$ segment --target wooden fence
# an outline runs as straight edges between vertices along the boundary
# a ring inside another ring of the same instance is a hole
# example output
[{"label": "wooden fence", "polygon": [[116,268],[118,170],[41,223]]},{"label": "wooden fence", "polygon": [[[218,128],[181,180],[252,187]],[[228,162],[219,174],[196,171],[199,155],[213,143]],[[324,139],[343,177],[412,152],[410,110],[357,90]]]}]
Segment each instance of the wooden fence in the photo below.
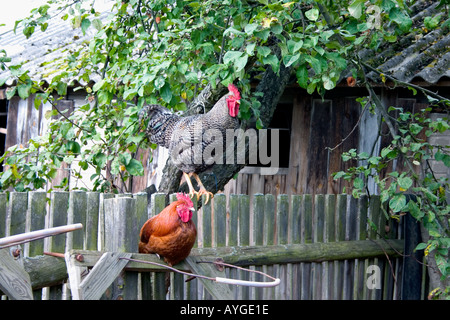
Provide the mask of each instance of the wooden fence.
[{"label": "wooden fence", "polygon": [[[166,290],[166,272],[162,268],[129,261],[119,280],[105,291],[101,299],[225,299],[398,299],[405,298],[405,288],[411,279],[404,269],[404,231],[401,224],[392,219],[387,221],[382,211],[378,197],[355,199],[347,195],[284,195],[256,194],[252,196],[216,194],[212,201],[194,213],[193,218],[198,230],[198,240],[188,259],[176,267],[198,273],[217,273],[212,264],[199,264],[194,262],[211,261],[220,257],[226,262],[264,272],[281,280],[280,285],[270,288],[259,288],[219,284],[206,280],[195,279],[186,283],[187,276],[170,272],[170,287]],[[149,199],[145,193],[130,195],[117,195],[78,191],[45,193],[36,191],[25,193],[0,194],[0,237],[73,223],[83,223],[84,229],[31,242],[22,246],[21,262],[30,275],[34,299],[72,299],[72,293],[68,284],[65,259],[42,254],[45,252],[68,253],[78,270],[90,271],[105,251],[128,252],[128,257],[162,262],[152,255],[137,254],[139,230],[148,217],[158,213],[166,206],[167,197],[163,194],[153,194]],[[226,267],[221,276],[246,280],[265,281],[261,275]],[[420,292],[414,297],[423,298],[424,286],[421,273],[415,284]]]}]

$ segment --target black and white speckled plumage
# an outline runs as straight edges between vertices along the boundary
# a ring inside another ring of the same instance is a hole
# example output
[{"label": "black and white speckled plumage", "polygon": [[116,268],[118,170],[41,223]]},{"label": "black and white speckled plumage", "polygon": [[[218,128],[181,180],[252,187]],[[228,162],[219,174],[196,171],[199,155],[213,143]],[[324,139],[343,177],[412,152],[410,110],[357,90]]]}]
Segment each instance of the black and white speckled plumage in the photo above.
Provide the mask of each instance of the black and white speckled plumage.
[{"label": "black and white speckled plumage", "polygon": [[[206,148],[213,149],[217,146],[225,147],[226,129],[236,129],[240,126],[237,117],[231,117],[227,106],[226,99],[230,94],[227,94],[220,99],[208,113],[204,114],[182,117],[172,113],[167,109],[158,105],[146,105],[140,113],[141,117],[149,120],[146,130],[151,142],[169,149],[169,154],[174,164],[181,170],[187,173],[194,172],[198,173],[206,170],[214,164],[207,156],[210,152],[204,152]],[[220,143],[217,139],[223,139]],[[215,140],[217,144],[213,145]]]}]

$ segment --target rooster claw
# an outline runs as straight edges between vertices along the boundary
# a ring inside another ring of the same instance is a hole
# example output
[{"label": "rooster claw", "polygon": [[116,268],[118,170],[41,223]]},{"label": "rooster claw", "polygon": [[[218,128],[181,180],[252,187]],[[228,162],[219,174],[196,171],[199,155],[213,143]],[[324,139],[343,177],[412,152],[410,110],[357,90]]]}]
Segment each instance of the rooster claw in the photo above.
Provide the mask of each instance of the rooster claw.
[{"label": "rooster claw", "polygon": [[205,205],[206,204],[207,204],[210,198],[213,198],[213,193],[208,191],[204,189],[202,189],[198,191],[194,191],[194,190],[189,192],[189,196],[192,198],[193,198],[195,194],[197,197],[197,201],[203,195],[207,196],[206,197]]}]

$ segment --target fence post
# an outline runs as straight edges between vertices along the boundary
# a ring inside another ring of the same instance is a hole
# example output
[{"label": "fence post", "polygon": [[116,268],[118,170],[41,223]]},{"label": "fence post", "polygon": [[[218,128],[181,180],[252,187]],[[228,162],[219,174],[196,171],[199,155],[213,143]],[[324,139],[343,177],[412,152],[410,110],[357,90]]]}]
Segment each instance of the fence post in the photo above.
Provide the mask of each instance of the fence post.
[{"label": "fence post", "polygon": [[[105,250],[113,252],[138,252],[139,227],[136,220],[136,200],[129,197],[119,197],[121,198],[104,199],[105,226]],[[123,272],[114,282],[111,288],[109,298],[113,300],[136,300],[138,297],[138,272]]]}]

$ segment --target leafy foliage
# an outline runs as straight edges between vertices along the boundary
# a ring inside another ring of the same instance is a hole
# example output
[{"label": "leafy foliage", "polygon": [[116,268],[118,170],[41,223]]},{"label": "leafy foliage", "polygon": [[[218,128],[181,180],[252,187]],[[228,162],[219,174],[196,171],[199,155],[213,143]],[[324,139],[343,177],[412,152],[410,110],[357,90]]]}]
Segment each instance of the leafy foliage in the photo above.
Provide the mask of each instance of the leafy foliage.
[{"label": "leafy foliage", "polygon": [[[138,114],[144,103],[158,103],[181,113],[208,83],[215,87],[220,84],[237,83],[243,94],[239,117],[246,120],[253,117],[259,129],[263,124],[259,110],[261,103],[251,92],[250,82],[259,78],[270,68],[277,73],[283,64],[295,74],[297,83],[309,93],[317,92],[322,95],[336,86],[345,70],[351,70],[353,76],[348,83],[366,86],[369,96],[367,100],[384,119],[399,124],[400,133],[392,136],[392,143],[375,156],[350,150],[342,155],[345,160],[359,160],[361,165],[335,174],[335,178],[353,180],[353,195],[357,197],[364,193],[369,177],[379,186],[383,201],[389,204],[392,218],[408,211],[426,226],[433,238],[417,248],[436,252],[436,261],[444,278],[448,276],[448,208],[443,196],[448,187],[447,181],[435,179],[429,171],[423,176],[418,175],[415,169],[434,154],[436,160],[449,166],[450,158],[446,149],[434,146],[416,136],[420,134],[448,130],[448,120],[428,121],[425,110],[418,115],[395,109],[398,115],[394,120],[385,114],[365,77],[365,66],[356,53],[363,49],[378,50],[381,46],[398,41],[404,33],[412,31],[418,37],[436,28],[449,26],[448,1],[441,1],[436,14],[421,21],[426,28],[417,28],[409,15],[409,8],[415,1],[393,0],[313,1],[223,0],[219,1],[165,0],[117,0],[112,2],[111,16],[107,19],[94,9],[94,0],[48,0],[47,4],[33,10],[31,16],[15,23],[28,38],[37,30],[46,31],[55,12],[61,13],[61,18],[84,33],[93,32],[93,38],[54,63],[42,81],[36,81],[19,65],[12,65],[4,50],[0,50],[0,69],[9,69],[17,85],[7,89],[8,100],[15,95],[24,98],[34,95],[36,109],[51,103],[53,109],[46,114],[50,122],[48,132],[24,145],[11,147],[1,158],[6,167],[0,178],[1,189],[13,188],[19,191],[41,188],[55,177],[58,169],[64,164],[79,163],[79,171],[73,173],[76,179],[84,178],[89,167],[96,171],[91,177],[95,190],[116,191],[116,181],[129,182],[133,176],[142,175],[144,169],[137,149],[152,147],[140,132]],[[66,96],[69,86],[87,93],[87,102],[70,115],[57,109],[58,100]],[[386,176],[378,173],[389,168],[389,164],[400,159],[409,163],[408,172],[390,171]],[[405,192],[418,194],[417,201],[407,201]],[[68,188],[66,180],[58,187]],[[386,75],[380,74],[382,81],[386,82]],[[0,79],[1,86],[7,79]]]}]

